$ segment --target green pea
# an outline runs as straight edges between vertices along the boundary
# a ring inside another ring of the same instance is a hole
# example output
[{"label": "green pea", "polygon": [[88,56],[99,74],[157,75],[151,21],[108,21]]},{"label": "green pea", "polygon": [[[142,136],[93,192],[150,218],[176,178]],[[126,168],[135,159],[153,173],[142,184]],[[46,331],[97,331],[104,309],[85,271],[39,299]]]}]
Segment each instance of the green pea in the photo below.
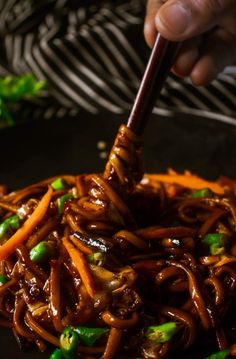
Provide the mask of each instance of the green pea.
[{"label": "green pea", "polygon": [[10,217],[4,220],[5,221],[0,224],[0,238],[4,236],[8,229],[11,228],[14,230],[17,230],[20,226],[20,217],[19,219],[18,215],[14,215]]},{"label": "green pea", "polygon": [[10,217],[5,221],[10,225],[11,228],[15,230],[19,229],[20,225],[20,219],[18,215],[14,215]]},{"label": "green pea", "polygon": [[2,238],[5,234],[7,231],[9,226],[6,222],[2,222],[0,225],[0,238]]}]

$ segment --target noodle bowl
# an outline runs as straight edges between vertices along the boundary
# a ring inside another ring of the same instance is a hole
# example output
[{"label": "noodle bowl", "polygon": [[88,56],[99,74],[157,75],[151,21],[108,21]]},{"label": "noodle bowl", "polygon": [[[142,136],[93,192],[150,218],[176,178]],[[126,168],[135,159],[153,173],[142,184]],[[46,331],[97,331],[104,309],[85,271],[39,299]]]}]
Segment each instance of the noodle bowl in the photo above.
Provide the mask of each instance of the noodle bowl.
[{"label": "noodle bowl", "polygon": [[53,347],[60,348],[53,355],[87,358],[164,358],[178,350],[184,350],[201,341],[212,344],[216,350],[236,356],[234,307],[236,303],[236,253],[235,230],[236,226],[235,183],[224,178],[217,183],[207,182],[187,172],[183,176],[172,171],[166,175],[143,175],[139,160],[141,143],[140,139],[124,126],[121,126],[104,173],[52,178],[9,194],[4,189],[0,201],[0,282],[0,325],[12,329],[21,347],[36,345],[42,352]]}]

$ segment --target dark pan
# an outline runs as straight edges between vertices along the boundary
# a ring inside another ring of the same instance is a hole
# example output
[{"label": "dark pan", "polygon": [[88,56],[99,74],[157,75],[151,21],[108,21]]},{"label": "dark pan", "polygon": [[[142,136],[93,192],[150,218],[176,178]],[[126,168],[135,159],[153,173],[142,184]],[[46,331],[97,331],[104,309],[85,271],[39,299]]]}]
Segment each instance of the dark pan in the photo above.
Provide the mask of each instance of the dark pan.
[{"label": "dark pan", "polygon": [[[8,184],[10,189],[15,189],[51,176],[68,173],[72,174],[81,173],[100,172],[104,169],[105,159],[101,159],[101,152],[96,145],[100,141],[105,141],[109,151],[120,123],[126,121],[126,115],[118,116],[107,114],[102,114],[95,116],[81,113],[78,118],[68,118],[46,122],[31,123],[0,131],[0,151],[1,155],[0,170],[0,183]],[[190,170],[208,179],[215,179],[221,175],[236,177],[236,128],[233,123],[229,124],[209,118],[182,114],[171,117],[164,117],[153,115],[145,134],[144,145],[144,155],[145,171],[150,172],[161,172],[171,167],[178,171]],[[0,329],[0,359],[40,359],[49,358],[49,354],[41,354],[37,350],[24,352],[20,351],[11,332],[5,329]],[[211,348],[197,347],[184,354],[180,353],[173,357],[185,359],[204,359]]]}]

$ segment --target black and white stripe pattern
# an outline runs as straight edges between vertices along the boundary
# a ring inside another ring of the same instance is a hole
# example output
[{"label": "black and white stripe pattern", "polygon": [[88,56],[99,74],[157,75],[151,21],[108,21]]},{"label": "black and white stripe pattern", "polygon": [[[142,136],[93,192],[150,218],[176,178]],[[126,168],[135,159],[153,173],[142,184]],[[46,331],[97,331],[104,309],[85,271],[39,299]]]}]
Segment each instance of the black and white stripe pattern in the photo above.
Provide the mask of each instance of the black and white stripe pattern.
[{"label": "black and white stripe pattern", "polygon": [[[30,72],[34,73],[38,78],[46,80],[48,85],[48,91],[44,92],[39,100],[35,101],[28,107],[28,111],[33,111],[30,116],[48,118],[75,115],[80,111],[84,110],[95,114],[103,110],[118,114],[129,111],[136,94],[149,52],[143,38],[144,2],[140,0],[122,1],[113,1],[43,0],[39,1],[27,0],[0,0],[0,76],[11,74],[19,75]],[[184,112],[194,110],[221,114],[233,117],[236,112],[236,73],[232,67],[229,73],[224,73],[207,88],[194,88],[187,79],[180,79],[170,76],[162,93],[156,111],[167,111],[183,110]],[[28,112],[24,109],[23,118],[29,116]]]}]

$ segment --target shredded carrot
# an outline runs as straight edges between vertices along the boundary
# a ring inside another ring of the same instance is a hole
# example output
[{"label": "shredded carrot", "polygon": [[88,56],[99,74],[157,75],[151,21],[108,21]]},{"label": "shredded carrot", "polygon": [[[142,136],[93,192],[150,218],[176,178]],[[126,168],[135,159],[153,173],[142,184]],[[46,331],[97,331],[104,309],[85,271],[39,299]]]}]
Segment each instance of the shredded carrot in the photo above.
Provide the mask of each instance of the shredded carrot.
[{"label": "shredded carrot", "polygon": [[83,283],[88,293],[91,298],[94,298],[95,294],[95,283],[91,273],[90,270],[88,263],[87,263],[83,254],[78,248],[75,248],[73,244],[65,237],[63,239],[63,244],[68,252],[71,258],[73,263],[78,271],[81,277]]},{"label": "shredded carrot", "polygon": [[230,355],[235,356],[236,356],[236,344],[233,344],[230,348]]},{"label": "shredded carrot", "polygon": [[14,252],[16,248],[26,240],[33,231],[37,225],[41,222],[47,211],[52,195],[53,191],[51,187],[49,187],[47,192],[42,198],[34,211],[31,215],[17,231],[11,236],[7,242],[0,246],[0,261],[5,259]]},{"label": "shredded carrot", "polygon": [[219,261],[213,266],[216,267],[220,267],[226,264],[233,263],[235,263],[236,262],[236,258],[234,257],[227,256],[223,255],[220,260],[221,261]]},{"label": "shredded carrot", "polygon": [[147,174],[146,177],[147,178],[151,180],[157,181],[165,183],[173,183],[178,184],[191,189],[195,189],[197,190],[199,189],[208,188],[214,192],[218,194],[224,194],[224,188],[219,184],[215,182],[210,182],[189,173],[182,175],[175,174],[177,175],[172,174],[168,175],[164,174],[157,175],[159,174]]}]

